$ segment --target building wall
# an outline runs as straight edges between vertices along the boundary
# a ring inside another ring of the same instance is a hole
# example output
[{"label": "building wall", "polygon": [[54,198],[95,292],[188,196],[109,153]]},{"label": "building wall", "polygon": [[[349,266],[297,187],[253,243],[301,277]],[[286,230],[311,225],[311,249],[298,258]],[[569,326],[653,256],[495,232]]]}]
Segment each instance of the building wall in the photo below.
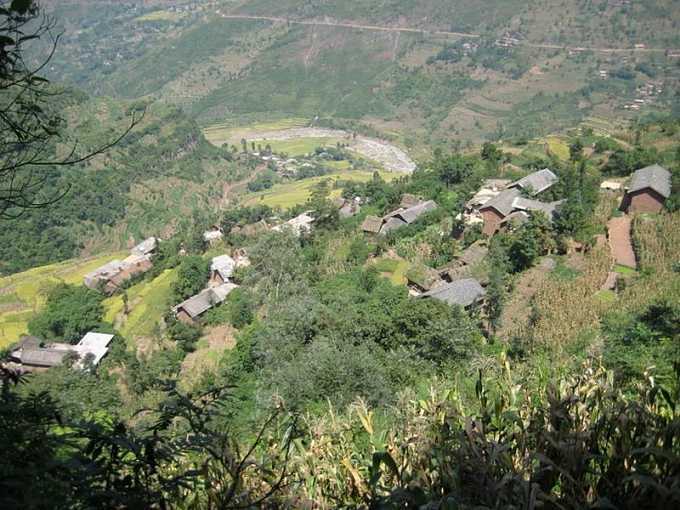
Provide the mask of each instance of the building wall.
[{"label": "building wall", "polygon": [[647,189],[628,194],[626,198],[627,212],[632,213],[658,213],[663,209],[665,200],[661,195],[650,189]]},{"label": "building wall", "polygon": [[499,229],[501,221],[503,220],[503,216],[492,208],[488,208],[481,211],[482,216],[484,221],[482,232],[486,235],[491,236]]},{"label": "building wall", "polygon": [[212,271],[211,277],[210,280],[210,284],[215,285],[220,285],[224,283],[226,283],[220,274],[216,271]]}]

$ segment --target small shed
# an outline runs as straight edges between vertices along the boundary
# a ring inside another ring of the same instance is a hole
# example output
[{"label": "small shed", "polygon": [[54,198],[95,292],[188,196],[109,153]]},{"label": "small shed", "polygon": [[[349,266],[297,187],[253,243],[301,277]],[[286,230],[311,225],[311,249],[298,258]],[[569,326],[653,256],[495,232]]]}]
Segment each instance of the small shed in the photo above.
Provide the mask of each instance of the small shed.
[{"label": "small shed", "polygon": [[665,202],[671,195],[671,175],[669,171],[659,165],[652,165],[636,171],[632,176],[629,188],[628,188],[621,205],[621,209],[628,213],[658,213],[663,209]]}]

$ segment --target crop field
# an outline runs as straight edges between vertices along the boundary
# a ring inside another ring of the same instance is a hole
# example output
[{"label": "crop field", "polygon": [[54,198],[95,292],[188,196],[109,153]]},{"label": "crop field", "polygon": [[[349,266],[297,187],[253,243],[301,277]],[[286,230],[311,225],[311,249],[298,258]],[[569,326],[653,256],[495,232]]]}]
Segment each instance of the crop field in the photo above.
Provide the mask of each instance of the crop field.
[{"label": "crop field", "polygon": [[408,261],[404,260],[399,260],[392,258],[383,257],[375,260],[374,264],[377,271],[387,278],[395,285],[399,286],[407,284],[406,274],[410,265]]},{"label": "crop field", "polygon": [[[337,143],[343,141],[339,138],[316,138],[302,138],[291,140],[284,140],[267,142],[275,153],[284,153],[290,156],[299,156],[311,153],[318,147],[334,147]],[[256,142],[261,145],[265,145],[265,142]]]},{"label": "crop field", "polygon": [[569,160],[569,148],[567,144],[562,139],[555,136],[550,136],[546,138],[546,142],[551,153],[558,157],[560,159],[564,161]]},{"label": "crop field", "polygon": [[269,131],[275,131],[303,127],[308,124],[308,120],[303,118],[284,118],[286,119],[275,120],[264,122],[259,122],[247,125],[239,125],[235,123],[228,122],[210,125],[203,129],[203,133],[206,139],[211,143],[215,145],[220,146],[227,142],[231,143],[238,144],[242,138],[248,139],[248,137],[254,133]]},{"label": "crop field", "polygon": [[40,267],[6,277],[0,278],[0,349],[18,340],[20,336],[27,333],[27,323],[44,302],[49,289],[58,283],[80,284],[87,273],[112,260],[126,256],[126,251],[82,260],[72,260]]},{"label": "crop field", "polygon": [[176,278],[176,270],[167,270],[151,281],[144,281],[132,287],[127,290],[128,300],[128,314],[124,315],[124,305],[122,295],[116,295],[104,301],[105,313],[105,320],[114,324],[120,333],[130,342],[137,337],[145,337],[152,336],[156,327],[163,316],[167,312],[170,304],[166,302],[171,291],[171,287]]},{"label": "crop field", "polygon": [[[333,181],[342,180],[365,182],[372,178],[373,173],[366,171],[349,171],[310,178],[284,184],[278,184],[265,191],[250,194],[246,196],[246,205],[252,205],[261,204],[284,209],[292,207],[296,205],[305,203],[310,197],[314,186],[325,180],[329,180]],[[381,177],[388,181],[393,179],[398,176],[392,173],[384,172],[380,172]],[[335,197],[340,195],[341,189],[333,189],[331,195]]]}]

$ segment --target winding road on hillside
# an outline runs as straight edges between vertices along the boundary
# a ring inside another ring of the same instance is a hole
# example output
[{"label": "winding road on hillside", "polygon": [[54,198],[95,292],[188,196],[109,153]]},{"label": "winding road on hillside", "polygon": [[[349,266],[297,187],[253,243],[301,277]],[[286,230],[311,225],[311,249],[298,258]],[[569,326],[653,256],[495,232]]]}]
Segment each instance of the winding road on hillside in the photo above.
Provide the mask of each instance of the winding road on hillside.
[{"label": "winding road on hillside", "polygon": [[[470,38],[480,39],[481,34],[438,30],[430,30],[408,27],[395,27],[372,25],[367,25],[348,22],[312,20],[298,20],[287,18],[268,16],[263,16],[232,14],[224,14],[217,10],[218,15],[225,19],[244,20],[265,21],[310,26],[321,26],[398,33],[413,33],[427,35],[435,35],[447,37]],[[634,52],[639,53],[655,53],[676,52],[680,54],[680,49],[670,48],[654,48],[640,47],[616,48],[573,46],[524,42],[520,42],[520,45],[540,49],[552,49],[570,51],[588,51],[606,53]]]}]

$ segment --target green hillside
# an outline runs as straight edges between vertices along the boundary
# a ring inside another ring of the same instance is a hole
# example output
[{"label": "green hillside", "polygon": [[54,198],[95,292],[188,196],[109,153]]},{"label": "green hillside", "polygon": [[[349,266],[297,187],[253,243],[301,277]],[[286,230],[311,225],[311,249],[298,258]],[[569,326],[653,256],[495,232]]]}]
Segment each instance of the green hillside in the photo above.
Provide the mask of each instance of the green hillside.
[{"label": "green hillside", "polygon": [[[669,0],[641,2],[576,1],[482,1],[462,0],[323,2],[252,0],[237,4],[197,2],[180,11],[161,2],[149,7],[102,2],[96,8],[80,5],[78,9],[54,8],[68,29],[60,51],[55,58],[55,78],[72,80],[89,91],[131,98],[150,95],[182,107],[203,124],[242,119],[268,121],[277,117],[318,117],[339,120],[359,120],[382,133],[395,128],[413,145],[455,139],[466,141],[544,134],[573,125],[593,114],[606,118],[632,120],[641,115],[677,108],[678,60],[666,54],[680,48],[680,37],[675,27],[680,23],[680,6]],[[663,85],[639,112],[623,108],[641,96],[635,88],[652,81]],[[471,38],[442,34],[448,31],[470,33]],[[498,46],[511,37],[508,49]],[[271,19],[244,19],[244,15]],[[133,40],[119,35],[135,33]],[[600,77],[601,70],[607,71],[607,80]]]},{"label": "green hillside", "polygon": [[[65,193],[64,197],[48,207],[26,211],[17,219],[5,221],[0,236],[0,272],[13,272],[37,265],[71,258],[82,252],[86,254],[128,247],[134,242],[152,235],[170,234],[178,229],[196,211],[207,221],[222,205],[224,184],[243,178],[252,171],[247,165],[231,161],[232,155],[208,143],[195,123],[175,107],[155,103],[147,106],[141,122],[112,150],[85,163],[59,170],[45,169],[47,184],[41,191],[37,201],[49,201],[57,193]],[[68,135],[53,147],[55,155],[62,155],[76,144],[78,152],[92,150],[114,139],[128,127],[133,111],[139,117],[145,105],[104,98],[88,98],[81,94],[66,90],[60,97]]]}]

